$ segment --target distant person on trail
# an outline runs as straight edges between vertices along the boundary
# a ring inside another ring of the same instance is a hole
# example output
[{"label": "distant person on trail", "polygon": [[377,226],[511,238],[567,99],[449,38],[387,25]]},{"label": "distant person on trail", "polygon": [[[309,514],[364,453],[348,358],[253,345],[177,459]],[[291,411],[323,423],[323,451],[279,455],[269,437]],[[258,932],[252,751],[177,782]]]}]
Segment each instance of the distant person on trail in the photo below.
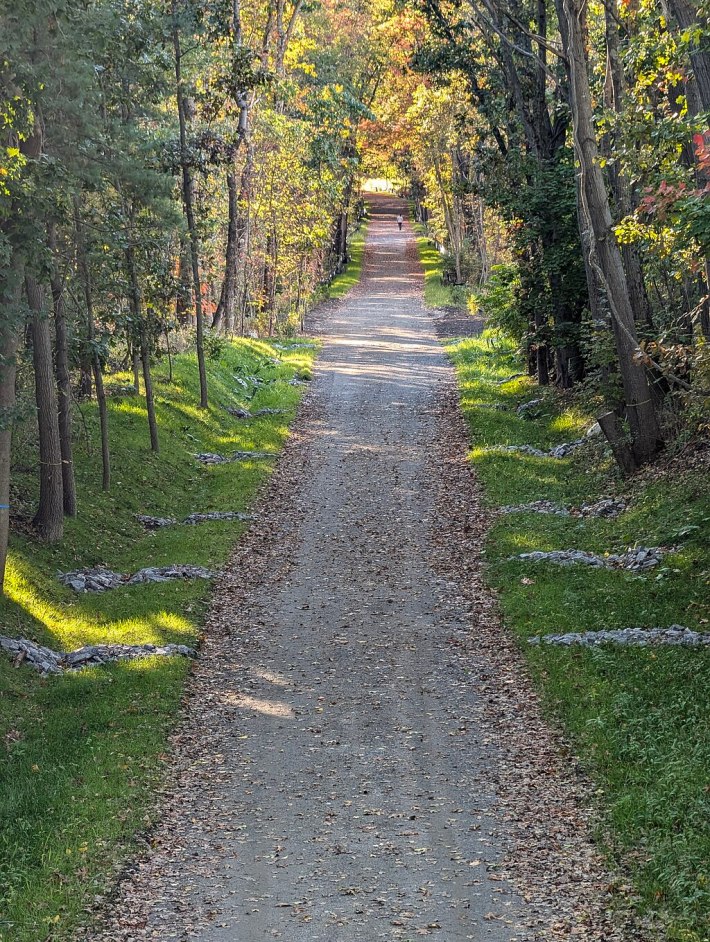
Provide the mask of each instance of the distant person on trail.
[{"label": "distant person on trail", "polygon": [[400,231],[402,230],[403,222],[403,216],[400,214],[398,214],[397,219],[398,226]]}]

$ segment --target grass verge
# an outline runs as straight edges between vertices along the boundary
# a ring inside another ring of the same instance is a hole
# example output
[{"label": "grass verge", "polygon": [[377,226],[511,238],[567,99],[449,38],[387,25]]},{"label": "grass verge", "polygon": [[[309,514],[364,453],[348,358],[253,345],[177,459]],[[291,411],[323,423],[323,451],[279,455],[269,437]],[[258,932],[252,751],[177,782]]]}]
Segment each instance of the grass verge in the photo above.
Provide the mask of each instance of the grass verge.
[{"label": "grass verge", "polygon": [[327,296],[331,299],[339,299],[343,297],[359,282],[363,264],[368,221],[365,217],[351,236],[349,245],[350,259],[344,271],[335,277],[327,289]]},{"label": "grass verge", "polygon": [[[20,533],[12,538],[5,599],[0,600],[2,633],[30,638],[59,650],[96,642],[196,642],[209,596],[209,585],[199,581],[141,585],[96,595],[77,596],[57,583],[56,572],[100,564],[122,572],[174,562],[221,567],[245,525],[237,522],[213,522],[146,532],[134,519],[135,512],[181,518],[194,511],[244,510],[269,476],[269,460],[203,467],[193,454],[246,449],[280,451],[301,392],[288,380],[308,374],[315,350],[292,343],[285,352],[263,342],[246,339],[220,345],[209,365],[210,409],[200,411],[195,357],[187,355],[176,357],[171,380],[165,363],[154,371],[161,454],[150,453],[144,399],[133,395],[111,397],[109,411],[114,482],[110,495],[102,493],[96,410],[92,404],[81,405],[82,422],[77,423],[76,468],[80,516],[67,522],[63,543],[49,548]],[[96,894],[102,892],[113,869],[133,848],[136,836],[152,824],[154,787],[160,781],[167,735],[179,704],[188,664],[179,658],[152,658],[43,679],[0,658],[0,941],[8,942],[52,942],[69,938]],[[34,442],[19,435],[14,501],[29,517],[35,498]],[[285,414],[244,421],[229,416],[227,406],[283,408]],[[271,382],[258,387],[250,402],[233,377],[256,374]]]},{"label": "grass verge", "polygon": [[[547,499],[571,504],[620,493],[630,499],[630,506],[618,520],[568,518],[529,513],[503,515],[494,522],[486,546],[488,579],[499,595],[504,620],[520,641],[551,718],[562,724],[596,783],[602,821],[599,839],[633,879],[644,906],[668,919],[668,938],[680,942],[706,942],[710,936],[710,649],[648,649],[531,647],[525,642],[533,635],[574,631],[681,624],[708,631],[708,586],[710,582],[710,498],[704,469],[650,474],[623,483],[598,442],[565,459],[537,458],[494,450],[490,446],[527,443],[545,448],[580,436],[592,421],[550,390],[537,389],[526,376],[501,386],[496,383],[522,368],[511,346],[488,333],[452,344],[448,348],[457,370],[463,410],[469,424],[472,443],[471,459],[491,506]],[[643,575],[578,567],[562,567],[509,560],[512,555],[527,551],[575,548],[596,552],[616,551],[635,544],[677,546],[664,565]],[[542,395],[545,404],[530,419],[516,414],[516,405]]]}]

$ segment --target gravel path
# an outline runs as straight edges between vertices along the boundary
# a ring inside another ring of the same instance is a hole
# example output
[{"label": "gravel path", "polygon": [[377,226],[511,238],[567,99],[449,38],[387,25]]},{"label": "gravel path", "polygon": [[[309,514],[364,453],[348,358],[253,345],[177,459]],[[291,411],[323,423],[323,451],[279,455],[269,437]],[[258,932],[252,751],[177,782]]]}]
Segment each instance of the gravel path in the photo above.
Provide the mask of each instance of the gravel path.
[{"label": "gravel path", "polygon": [[544,724],[515,648],[498,626],[494,602],[481,583],[479,552],[484,523],[465,458],[466,443],[450,370],[421,301],[421,273],[408,223],[401,234],[393,220],[399,205],[379,197],[370,227],[363,280],[345,303],[331,307],[316,379],[260,512],[218,585],[201,658],[195,666],[183,720],[174,738],[175,763],[170,794],[162,798],[162,822],[150,846],[104,906],[95,940],[197,939],[201,942],[373,942],[430,936],[443,942],[575,939],[604,940],[651,938],[607,919],[609,881],[588,837],[583,778]]}]

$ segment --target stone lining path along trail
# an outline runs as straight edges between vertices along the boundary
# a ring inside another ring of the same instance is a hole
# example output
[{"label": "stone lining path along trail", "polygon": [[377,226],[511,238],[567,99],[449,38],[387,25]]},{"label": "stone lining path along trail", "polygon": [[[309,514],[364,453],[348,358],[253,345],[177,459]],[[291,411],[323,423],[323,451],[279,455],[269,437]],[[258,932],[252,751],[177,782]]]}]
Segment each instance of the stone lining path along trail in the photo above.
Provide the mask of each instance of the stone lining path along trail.
[{"label": "stone lining path along trail", "polygon": [[375,196],[362,281],[345,301],[322,310],[323,346],[314,383],[254,521],[219,580],[200,658],[194,665],[184,715],[175,735],[173,773],[149,854],[135,863],[100,915],[95,942],[131,942],[149,939],[212,942],[411,942],[425,936],[441,942],[525,942],[529,940],[649,940],[631,924],[619,927],[609,916],[609,878],[593,846],[584,808],[584,780],[543,722],[519,655],[497,620],[495,603],[481,581],[480,546],[484,522],[465,457],[467,445],[457,407],[452,373],[422,302],[422,275],[410,226],[399,232],[394,218],[404,204]]}]

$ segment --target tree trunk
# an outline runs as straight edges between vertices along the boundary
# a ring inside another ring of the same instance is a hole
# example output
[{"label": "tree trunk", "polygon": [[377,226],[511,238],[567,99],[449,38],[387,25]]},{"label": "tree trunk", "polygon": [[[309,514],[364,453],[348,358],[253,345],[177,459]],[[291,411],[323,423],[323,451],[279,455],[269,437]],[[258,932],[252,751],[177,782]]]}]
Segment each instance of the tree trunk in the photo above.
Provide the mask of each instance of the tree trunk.
[{"label": "tree trunk", "polygon": [[50,249],[53,255],[53,262],[50,282],[53,304],[56,343],[55,350],[55,363],[58,404],[58,423],[62,461],[63,506],[65,515],[72,517],[77,515],[77,506],[72,447],[71,391],[68,352],[68,342],[64,298],[64,287],[57,266],[56,225],[50,222],[48,229],[48,240]]},{"label": "tree trunk", "polygon": [[107,493],[110,489],[111,474],[110,465],[110,453],[108,431],[108,412],[100,358],[94,346],[95,335],[93,305],[93,296],[79,201],[77,196],[74,200],[74,215],[78,262],[83,288],[86,311],[87,340],[91,348],[90,356],[99,413],[100,432],[102,459],[102,490]]},{"label": "tree trunk", "polygon": [[228,201],[228,220],[227,243],[225,255],[225,270],[220,297],[213,319],[212,328],[218,330],[223,328],[226,333],[232,333],[234,329],[238,263],[238,215],[239,211],[238,204],[237,182],[235,174],[232,170],[227,175]]},{"label": "tree trunk", "polygon": [[621,254],[612,232],[612,220],[609,202],[600,166],[591,99],[585,43],[581,22],[582,0],[557,0],[560,16],[562,37],[567,57],[570,77],[570,98],[575,144],[582,178],[581,197],[585,223],[591,231],[591,263],[605,290],[612,317],[612,325],[625,398],[626,414],[629,422],[635,459],[641,464],[655,455],[663,444],[647,375],[636,359],[639,349],[633,312]]},{"label": "tree trunk", "polygon": [[[710,110],[710,52],[706,44],[701,46],[691,44],[690,58],[697,88],[701,101],[703,110]],[[706,29],[706,24],[700,22],[699,12],[692,0],[667,0],[671,12],[681,29],[686,30],[697,24]]]},{"label": "tree trunk", "polygon": [[[3,586],[6,564],[9,534],[9,494],[11,467],[11,447],[15,402],[16,357],[19,342],[20,330],[16,317],[8,315],[7,309],[0,320],[0,361],[2,365],[0,372],[0,592]],[[23,266],[16,253],[13,258],[14,270],[10,271],[11,279],[3,280],[3,293],[12,307],[19,308],[23,278]]]},{"label": "tree trunk", "polygon": [[[619,39],[619,29],[616,9],[611,0],[605,0],[605,30],[607,54],[605,89],[605,106],[621,117],[623,110],[623,98],[625,90],[625,79]],[[635,244],[624,242],[621,247],[621,252],[628,285],[630,299],[637,324],[653,328],[653,320],[640,256]],[[610,159],[608,163],[608,176],[616,212],[616,222],[627,216],[635,209],[630,183],[621,171],[617,160]],[[609,158],[613,158],[615,136],[613,132],[603,136],[602,151]]]},{"label": "tree trunk", "polygon": [[173,41],[175,58],[176,91],[179,125],[180,156],[182,175],[182,193],[190,243],[190,248],[196,327],[196,344],[200,389],[200,408],[208,409],[207,380],[204,347],[204,319],[202,301],[202,292],[199,265],[199,242],[194,209],[194,185],[187,153],[187,138],[185,104],[182,77],[181,47],[178,14],[178,0],[172,0]]},{"label": "tree trunk", "polygon": [[[145,320],[132,247],[126,248],[126,261],[128,270],[130,287],[130,304],[135,323],[138,327],[140,359],[142,366],[151,449],[154,453],[159,453],[159,446],[157,425],[150,368],[150,350],[147,327]],[[134,345],[134,375],[137,368],[137,360],[138,352]],[[136,384],[138,379],[136,375]]]},{"label": "tree trunk", "polygon": [[142,366],[151,445],[151,449],[155,454],[159,453],[159,446],[157,424],[154,400],[150,362],[150,345],[149,347],[147,328],[145,322],[141,322],[140,333],[140,345]]},{"label": "tree trunk", "polygon": [[38,507],[33,522],[41,539],[51,543],[60,540],[63,535],[63,499],[62,462],[55,383],[52,356],[50,322],[44,307],[43,289],[33,277],[26,276],[25,283],[29,307],[32,313],[32,348],[39,437],[39,456],[40,490]]}]

